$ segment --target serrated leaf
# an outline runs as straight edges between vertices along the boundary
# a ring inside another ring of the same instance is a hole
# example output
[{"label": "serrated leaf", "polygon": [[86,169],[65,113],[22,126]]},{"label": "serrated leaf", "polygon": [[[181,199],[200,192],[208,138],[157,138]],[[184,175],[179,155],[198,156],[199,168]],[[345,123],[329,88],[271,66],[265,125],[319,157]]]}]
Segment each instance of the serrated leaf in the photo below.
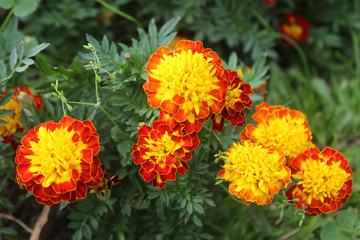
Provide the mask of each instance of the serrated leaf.
[{"label": "serrated leaf", "polygon": [[98,221],[93,217],[90,217],[89,221],[91,225],[95,230],[98,229],[99,225]]},{"label": "serrated leaf", "polygon": [[6,10],[11,9],[14,4],[15,0],[0,0],[0,8],[2,8]]},{"label": "serrated leaf", "polygon": [[153,18],[150,22],[148,29],[149,28],[148,32],[149,30],[150,42],[150,47],[152,51],[155,51],[157,48],[157,29],[155,24],[155,20]]},{"label": "serrated leaf", "polygon": [[41,43],[40,45],[36,46],[31,49],[30,49],[25,58],[26,59],[30,58],[36,55],[40,52],[46,48],[51,44],[48,43]]},{"label": "serrated leaf", "polygon": [[11,52],[10,55],[10,60],[9,58],[10,63],[10,67],[12,71],[15,67],[18,59],[17,51],[16,47],[14,47]]},{"label": "serrated leaf", "polygon": [[320,235],[320,239],[323,240],[341,240],[341,236],[337,229],[336,230],[336,225],[334,221],[330,221],[332,222],[328,222],[321,230]]},{"label": "serrated leaf", "polygon": [[8,93],[0,99],[0,106],[2,106],[8,103],[15,93],[15,91],[12,91]]},{"label": "serrated leaf", "polygon": [[36,0],[19,0],[18,4],[15,6],[14,11],[14,15],[18,17],[24,17],[31,14],[32,13],[37,9],[38,1]]},{"label": "serrated leaf", "polygon": [[6,117],[12,114],[15,110],[14,109],[10,110],[2,109],[0,111],[0,118]]}]

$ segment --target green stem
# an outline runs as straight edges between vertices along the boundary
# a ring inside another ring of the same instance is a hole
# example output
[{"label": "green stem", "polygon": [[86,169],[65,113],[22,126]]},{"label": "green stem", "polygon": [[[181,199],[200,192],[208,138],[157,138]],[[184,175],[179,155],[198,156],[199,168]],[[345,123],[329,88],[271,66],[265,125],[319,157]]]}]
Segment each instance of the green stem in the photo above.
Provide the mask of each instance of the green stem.
[{"label": "green stem", "polygon": [[239,203],[241,204],[245,204],[242,202],[232,194],[229,192],[228,188],[226,188],[223,184],[219,184],[219,186],[220,186],[229,193],[229,194],[233,199],[234,200]]},{"label": "green stem", "polygon": [[352,29],[350,33],[351,34],[351,38],[352,38],[355,57],[355,64],[356,68],[355,69],[355,73],[356,79],[359,79],[360,77],[360,58],[359,43],[357,39],[357,37],[354,31]]},{"label": "green stem", "polygon": [[209,130],[209,132],[213,133],[213,134],[217,139],[222,147],[223,148],[225,148],[225,145],[221,140],[216,134],[215,132],[210,129],[212,128],[209,129],[208,127],[204,126],[202,127],[207,128],[205,129]]},{"label": "green stem", "polygon": [[251,9],[253,10],[253,14],[263,26],[277,38],[283,39],[293,46],[298,53],[299,56],[304,68],[306,76],[310,79],[311,76],[310,73],[309,67],[306,56],[304,53],[304,52],[297,42],[287,36],[277,32],[273,29],[263,17],[262,15],[258,13],[255,9]]},{"label": "green stem", "polygon": [[2,33],[5,29],[7,25],[13,14],[14,8],[12,8],[5,19],[0,28],[0,31],[2,31]]},{"label": "green stem", "polygon": [[120,16],[121,16],[129,20],[130,21],[135,23],[139,28],[143,28],[142,24],[137,20],[133,17],[115,8],[102,0],[95,0],[105,7],[111,11],[112,11],[119,15]]}]

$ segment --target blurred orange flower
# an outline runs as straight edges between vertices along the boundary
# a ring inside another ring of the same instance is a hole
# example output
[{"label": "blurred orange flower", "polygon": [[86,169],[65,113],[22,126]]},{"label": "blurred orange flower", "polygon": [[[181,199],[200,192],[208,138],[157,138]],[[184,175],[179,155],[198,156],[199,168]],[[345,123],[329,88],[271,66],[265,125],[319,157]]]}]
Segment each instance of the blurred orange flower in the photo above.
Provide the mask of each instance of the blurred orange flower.
[{"label": "blurred orange flower", "polygon": [[[282,34],[287,36],[297,42],[301,42],[309,38],[310,32],[310,23],[304,18],[300,15],[289,12],[287,13],[286,14],[286,22],[280,22],[278,25],[279,29]],[[286,42],[289,46],[293,47],[292,43]]]},{"label": "blurred orange flower", "polygon": [[352,189],[353,183],[351,179],[353,174],[348,162],[344,156],[336,150],[328,147],[321,151],[315,147],[307,150],[289,162],[292,170],[292,177],[300,180],[298,183],[292,186],[285,192],[289,200],[298,199],[299,201],[294,202],[299,209],[303,209],[303,204],[308,215],[320,215],[329,212],[333,212],[340,208],[348,199],[352,193]]},{"label": "blurred orange flower", "polygon": [[32,129],[22,138],[21,143],[17,150],[15,161],[17,165],[17,173],[16,177],[20,185],[24,185],[26,189],[34,195],[38,203],[45,204],[49,206],[65,201],[73,202],[79,199],[85,198],[87,194],[87,187],[95,187],[99,185],[104,175],[103,171],[100,166],[100,159],[94,155],[100,151],[99,137],[92,122],[87,120],[83,121],[76,120],[69,117],[63,117],[59,123],[49,121],[39,125]]},{"label": "blurred orange flower", "polygon": [[221,61],[217,54],[210,49],[204,49],[201,41],[196,42],[183,40],[178,43],[174,52],[169,52],[169,47],[162,47],[152,54],[146,69],[149,74],[148,81],[143,85],[148,98],[148,104],[155,108],[160,108],[170,119],[174,119],[176,122],[185,124],[184,130],[190,133],[200,131],[202,123],[209,119],[212,113],[219,114],[224,106],[226,101],[227,80],[223,77],[224,71]]}]

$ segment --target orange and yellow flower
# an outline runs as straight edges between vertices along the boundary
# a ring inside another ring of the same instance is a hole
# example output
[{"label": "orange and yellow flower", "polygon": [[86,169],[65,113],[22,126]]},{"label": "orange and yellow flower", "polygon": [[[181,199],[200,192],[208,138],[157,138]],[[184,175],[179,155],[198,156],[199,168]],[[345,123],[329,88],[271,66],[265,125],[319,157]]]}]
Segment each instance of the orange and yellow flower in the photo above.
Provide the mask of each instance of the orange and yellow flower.
[{"label": "orange and yellow flower", "polygon": [[225,119],[231,122],[232,125],[242,127],[245,123],[245,115],[243,111],[246,108],[251,109],[252,103],[253,103],[249,96],[249,95],[253,94],[250,84],[244,82],[238,77],[237,72],[226,69],[224,75],[228,82],[227,92],[226,97],[226,101],[225,105],[220,114],[216,115],[214,114],[212,117],[213,124],[212,125],[213,129],[222,132],[224,125],[224,121]]},{"label": "orange and yellow flower", "polygon": [[309,124],[308,124],[306,115],[296,110],[292,110],[283,106],[270,106],[265,102],[256,107],[256,113],[252,116],[257,126],[250,124],[246,126],[244,131],[241,132],[241,136],[243,140],[249,140],[253,142],[259,143],[267,147],[275,147],[282,151],[287,158],[290,159],[296,157],[297,155],[314,146],[311,141],[312,139],[312,135]]},{"label": "orange and yellow flower", "polygon": [[243,144],[235,143],[228,151],[225,158],[226,162],[223,167],[224,169],[219,172],[218,177],[231,182],[229,188],[229,192],[239,198],[242,202],[247,203],[253,202],[259,205],[269,204],[273,200],[274,194],[278,193],[280,189],[285,188],[291,181],[291,170],[286,165],[286,159],[283,153],[279,150],[275,148],[267,148],[260,144],[249,142],[251,141],[242,141]]},{"label": "orange and yellow flower", "polygon": [[96,154],[100,151],[99,137],[92,122],[87,120],[83,121],[76,120],[69,117],[63,117],[59,123],[49,121],[39,125],[32,129],[22,138],[21,143],[17,150],[15,161],[17,165],[17,173],[16,177],[20,185],[24,185],[26,189],[34,195],[38,203],[45,204],[49,206],[65,201],[73,202],[79,199],[85,198],[87,194],[87,187],[95,187],[99,185],[104,175],[100,165],[100,161]]},{"label": "orange and yellow flower", "polygon": [[192,158],[190,151],[194,150],[200,143],[196,133],[189,134],[187,133],[183,133],[183,125],[176,125],[173,129],[167,122],[161,121],[152,122],[152,128],[144,124],[138,131],[139,138],[137,143],[132,146],[133,151],[132,156],[135,164],[142,164],[139,173],[146,182],[152,181],[153,187],[163,188],[167,181],[172,181],[176,179],[176,173],[184,175],[189,168],[186,162]]},{"label": "orange and yellow flower", "polygon": [[[286,14],[286,22],[281,22],[277,25],[280,31],[283,35],[287,36],[297,42],[302,42],[310,37],[310,25],[308,21],[300,15],[289,12],[287,13]],[[289,46],[293,47],[294,46],[290,43],[286,42]]]},{"label": "orange and yellow flower", "polygon": [[151,56],[146,69],[149,74],[148,81],[143,85],[148,98],[148,104],[155,108],[159,108],[170,118],[185,125],[184,131],[191,133],[200,131],[202,123],[209,119],[212,113],[219,115],[225,104],[226,100],[227,80],[223,77],[224,71],[221,61],[217,54],[208,48],[204,50],[202,42],[198,41],[196,42],[184,40],[178,43],[175,50],[169,53],[169,47],[161,47]]},{"label": "orange and yellow flower", "polygon": [[352,193],[352,171],[346,158],[336,150],[328,147],[321,151],[315,147],[307,150],[289,162],[292,170],[292,177],[300,180],[298,183],[292,186],[285,192],[289,200],[298,199],[298,201],[294,202],[299,209],[303,209],[303,205],[308,215],[320,215],[329,212],[333,212],[340,208],[348,199]]},{"label": "orange and yellow flower", "polygon": [[11,115],[1,118],[0,119],[5,121],[7,123],[0,126],[0,136],[4,137],[3,143],[8,143],[12,142],[13,138],[15,137],[14,133],[21,132],[26,132],[21,122],[21,107],[17,100],[18,96],[22,94],[28,94],[36,109],[36,110],[40,110],[40,109],[44,104],[41,95],[35,96],[33,95],[29,87],[18,86],[15,89],[7,91],[2,94],[3,96],[11,91],[15,91],[13,96],[8,103],[0,107],[0,109],[15,110]]}]

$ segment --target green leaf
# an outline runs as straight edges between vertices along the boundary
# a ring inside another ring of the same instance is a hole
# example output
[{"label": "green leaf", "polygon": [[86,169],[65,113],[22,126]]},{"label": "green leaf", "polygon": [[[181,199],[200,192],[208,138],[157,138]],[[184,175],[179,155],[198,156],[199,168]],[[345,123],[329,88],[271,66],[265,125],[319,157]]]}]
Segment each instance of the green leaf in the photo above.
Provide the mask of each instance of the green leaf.
[{"label": "green leaf", "polygon": [[82,229],[78,229],[72,237],[73,240],[82,240],[83,238]]},{"label": "green leaf", "polygon": [[4,109],[0,110],[0,118],[6,117],[12,114],[15,110],[14,109],[10,110],[9,110]]},{"label": "green leaf", "polygon": [[0,80],[5,78],[7,73],[7,69],[5,64],[4,64],[3,60],[0,59]]},{"label": "green leaf", "polygon": [[0,0],[0,8],[6,9],[7,10],[13,7],[15,0]]},{"label": "green leaf", "polygon": [[91,239],[92,233],[91,229],[88,225],[84,225],[83,232],[85,238],[87,239]]},{"label": "green leaf", "polygon": [[332,222],[328,222],[321,230],[320,235],[320,239],[323,240],[341,240],[341,236],[337,229],[336,230],[336,225],[334,221],[330,221]]},{"label": "green leaf", "polygon": [[0,232],[7,235],[17,235],[17,233],[14,229],[6,227],[0,227]]},{"label": "green leaf", "polygon": [[44,105],[46,109],[51,115],[54,119],[55,116],[55,111],[53,106],[50,101],[46,98],[43,98]]},{"label": "green leaf", "polygon": [[195,224],[196,225],[200,227],[202,226],[202,223],[200,219],[199,220],[199,216],[198,218],[195,214],[193,217],[193,221]]},{"label": "green leaf", "polygon": [[26,65],[31,65],[35,63],[32,59],[25,59],[21,62]]},{"label": "green leaf", "polygon": [[228,66],[229,68],[230,69],[234,71],[238,71],[239,70],[235,68],[237,68],[237,64],[238,58],[236,53],[234,52],[232,52],[229,58]]},{"label": "green leaf", "polygon": [[152,51],[156,51],[157,47],[157,30],[154,19],[153,18],[150,22],[148,29],[149,28],[148,32],[149,30],[150,42],[150,47]]},{"label": "green leaf", "polygon": [[67,207],[67,206],[71,203],[67,201],[63,201],[60,203],[59,210],[60,211]]},{"label": "green leaf", "polygon": [[93,217],[91,217],[90,216],[89,221],[91,225],[95,230],[98,229],[99,225],[98,221]]},{"label": "green leaf", "polygon": [[14,15],[18,17],[24,17],[31,14],[32,13],[37,9],[38,1],[36,0],[19,0],[19,3],[15,6],[14,11]]},{"label": "green leaf", "polygon": [[0,125],[8,124],[7,123],[7,122],[1,119],[0,120]]},{"label": "green leaf", "polygon": [[[31,128],[31,124],[27,116],[26,117],[26,112],[25,114],[24,109],[21,109],[21,122],[24,128],[25,129],[29,131]],[[28,111],[27,109],[26,111]]]},{"label": "green leaf", "polygon": [[353,229],[354,225],[355,219],[353,212],[352,212],[348,210],[340,211],[336,219],[337,223],[337,225],[342,226],[349,229]]},{"label": "green leaf", "polygon": [[193,207],[191,201],[188,201],[187,204],[187,212],[190,214],[192,214],[193,211]]},{"label": "green leaf", "polygon": [[15,69],[16,72],[23,72],[30,66],[28,65],[22,65],[24,66],[20,66]]},{"label": "green leaf", "polygon": [[15,92],[16,91],[12,91],[8,93],[0,99],[0,106],[2,106],[8,103],[13,96]]},{"label": "green leaf", "polygon": [[36,46],[31,49],[30,49],[25,58],[26,59],[27,59],[36,55],[40,52],[46,48],[51,44],[48,43],[41,43],[41,44]]},{"label": "green leaf", "polygon": [[180,17],[176,17],[178,18],[174,18],[164,24],[161,28],[158,35],[159,39],[162,39],[173,31],[175,28],[180,19]]},{"label": "green leaf", "polygon": [[16,47],[14,47],[11,52],[10,57],[10,67],[12,71],[14,69],[18,59],[17,51]]}]

